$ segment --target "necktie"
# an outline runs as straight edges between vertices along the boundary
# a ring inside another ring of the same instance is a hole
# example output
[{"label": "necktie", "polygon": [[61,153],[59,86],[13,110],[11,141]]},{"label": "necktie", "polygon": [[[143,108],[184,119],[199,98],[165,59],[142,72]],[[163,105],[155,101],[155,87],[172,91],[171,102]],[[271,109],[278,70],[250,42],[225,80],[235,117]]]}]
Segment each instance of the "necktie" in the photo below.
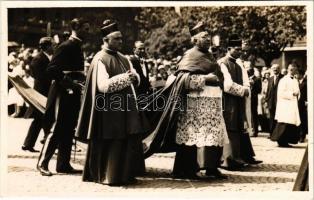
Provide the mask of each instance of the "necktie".
[{"label": "necktie", "polygon": [[277,76],[275,74],[274,77],[274,85],[276,85]]},{"label": "necktie", "polygon": [[140,63],[143,73],[144,76],[147,77],[147,73],[145,65],[144,60],[142,60],[141,58]]}]

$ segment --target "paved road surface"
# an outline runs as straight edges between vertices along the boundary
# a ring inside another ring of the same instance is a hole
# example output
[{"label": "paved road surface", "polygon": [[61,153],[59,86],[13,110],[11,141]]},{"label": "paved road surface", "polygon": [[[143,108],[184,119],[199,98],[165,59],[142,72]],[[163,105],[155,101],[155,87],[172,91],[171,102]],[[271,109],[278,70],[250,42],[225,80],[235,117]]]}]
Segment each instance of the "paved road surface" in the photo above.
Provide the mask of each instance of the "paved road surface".
[{"label": "paved road surface", "polygon": [[[278,148],[276,143],[272,142],[267,138],[267,134],[262,134],[256,138],[251,138],[257,158],[263,160],[263,164],[249,167],[244,172],[235,172],[220,170],[230,177],[226,180],[204,180],[200,181],[173,179],[170,175],[174,159],[174,154],[157,154],[146,160],[147,176],[138,179],[138,184],[125,187],[111,187],[99,184],[82,182],[80,175],[70,175],[58,174],[54,171],[55,165],[55,157],[50,164],[50,170],[56,174],[51,177],[43,177],[35,169],[38,153],[25,152],[20,149],[29,126],[30,120],[8,118],[7,144],[8,164],[6,178],[6,196],[75,196],[97,196],[144,195],[152,194],[160,196],[188,197],[189,196],[195,197],[199,195],[203,197],[218,197],[213,194],[216,192],[221,196],[235,192],[260,192],[248,194],[266,194],[280,197],[283,193],[291,191],[306,147],[306,143],[299,144],[291,148]],[[73,163],[74,167],[82,169],[84,161],[85,152],[78,152]],[[40,149],[41,145],[38,141],[35,149]],[[300,195],[309,195],[305,191]]]}]

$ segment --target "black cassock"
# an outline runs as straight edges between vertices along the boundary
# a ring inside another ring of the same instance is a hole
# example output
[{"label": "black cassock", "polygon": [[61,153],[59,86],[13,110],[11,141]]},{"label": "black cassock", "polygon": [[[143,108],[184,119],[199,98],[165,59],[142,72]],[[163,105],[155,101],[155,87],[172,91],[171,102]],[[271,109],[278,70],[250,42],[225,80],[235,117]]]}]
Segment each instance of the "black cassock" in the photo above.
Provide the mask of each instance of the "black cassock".
[{"label": "black cassock", "polygon": [[[130,97],[134,94],[130,85],[104,94],[98,91],[96,86],[97,80],[97,64],[100,60],[106,66],[106,70],[110,78],[124,73],[130,69],[129,61],[121,54],[107,49],[103,49],[96,54],[93,60],[87,76],[86,85],[86,89],[84,93],[79,118],[76,134],[76,137],[80,140],[88,143],[88,147],[87,152],[83,175],[83,181],[91,181],[99,183],[112,184],[116,184],[120,185],[129,183],[135,176],[143,174],[145,170],[143,148],[141,143],[142,133],[147,130],[146,126],[145,119],[137,109],[135,99]],[[118,111],[111,107],[106,105],[111,102],[116,95],[122,100],[121,109]],[[101,104],[96,107],[95,101]],[[99,99],[100,95],[102,99]]]}]

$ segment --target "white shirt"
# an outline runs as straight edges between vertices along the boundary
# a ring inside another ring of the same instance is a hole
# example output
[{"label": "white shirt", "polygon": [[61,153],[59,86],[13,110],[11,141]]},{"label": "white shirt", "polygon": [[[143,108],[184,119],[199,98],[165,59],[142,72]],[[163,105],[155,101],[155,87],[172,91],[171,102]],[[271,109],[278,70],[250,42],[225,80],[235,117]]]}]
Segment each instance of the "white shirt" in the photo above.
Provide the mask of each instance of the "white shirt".
[{"label": "white shirt", "polygon": [[52,55],[47,54],[44,50],[43,52],[47,57],[49,60],[50,62],[52,58]]}]

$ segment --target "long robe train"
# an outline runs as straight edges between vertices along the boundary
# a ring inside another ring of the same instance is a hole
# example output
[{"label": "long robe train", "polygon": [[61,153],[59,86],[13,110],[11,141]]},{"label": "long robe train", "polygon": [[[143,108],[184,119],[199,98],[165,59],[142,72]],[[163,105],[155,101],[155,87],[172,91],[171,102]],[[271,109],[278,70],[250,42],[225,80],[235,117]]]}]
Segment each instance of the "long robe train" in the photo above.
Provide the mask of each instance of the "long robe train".
[{"label": "long robe train", "polygon": [[22,96],[25,101],[31,105],[37,110],[42,113],[44,113],[46,108],[47,97],[41,94],[37,91],[29,86],[22,78],[18,76],[14,77],[8,76],[8,79],[16,89],[21,96]]}]

